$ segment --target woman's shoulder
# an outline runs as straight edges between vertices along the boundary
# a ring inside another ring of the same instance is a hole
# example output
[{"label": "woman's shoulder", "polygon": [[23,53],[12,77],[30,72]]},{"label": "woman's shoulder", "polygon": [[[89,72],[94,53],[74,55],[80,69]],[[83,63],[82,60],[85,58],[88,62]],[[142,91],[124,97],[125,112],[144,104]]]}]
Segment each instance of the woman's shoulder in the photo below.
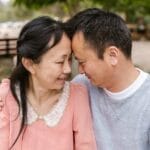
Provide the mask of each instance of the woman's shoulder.
[{"label": "woman's shoulder", "polygon": [[71,82],[70,81],[71,92],[75,92],[73,93],[78,92],[85,92],[83,91],[87,92],[87,89],[85,85],[79,83]]},{"label": "woman's shoulder", "polygon": [[89,102],[89,98],[88,93],[86,88],[87,87],[83,85],[78,83],[70,83],[71,89],[70,87],[71,91],[70,89],[71,100],[72,98],[74,102],[75,100],[75,103],[81,103],[79,104],[84,103],[85,103]]}]

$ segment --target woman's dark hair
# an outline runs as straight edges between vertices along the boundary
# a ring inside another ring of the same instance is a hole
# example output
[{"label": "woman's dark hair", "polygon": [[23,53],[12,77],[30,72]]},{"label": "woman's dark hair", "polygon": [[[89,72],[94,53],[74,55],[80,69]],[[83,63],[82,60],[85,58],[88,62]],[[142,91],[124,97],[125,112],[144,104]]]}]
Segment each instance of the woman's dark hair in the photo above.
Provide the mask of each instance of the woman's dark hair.
[{"label": "woman's dark hair", "polygon": [[[15,68],[10,77],[10,87],[13,95],[19,107],[19,112],[18,116],[21,112],[22,118],[20,130],[16,139],[10,148],[10,149],[14,146],[21,134],[24,130],[25,124],[27,120],[27,98],[26,93],[27,95],[27,90],[29,87],[29,78],[30,74],[25,68],[22,63],[22,58],[26,58],[30,59],[35,63],[39,63],[43,54],[45,54],[49,49],[53,47],[61,40],[62,36],[65,31],[62,22],[54,20],[51,18],[46,16],[42,16],[34,19],[26,24],[21,31],[21,32],[17,41],[17,63]],[[18,98],[18,94],[16,92],[16,85],[20,87],[19,88],[20,95]],[[49,46],[48,44],[50,40],[54,40],[53,41],[52,45]]]}]

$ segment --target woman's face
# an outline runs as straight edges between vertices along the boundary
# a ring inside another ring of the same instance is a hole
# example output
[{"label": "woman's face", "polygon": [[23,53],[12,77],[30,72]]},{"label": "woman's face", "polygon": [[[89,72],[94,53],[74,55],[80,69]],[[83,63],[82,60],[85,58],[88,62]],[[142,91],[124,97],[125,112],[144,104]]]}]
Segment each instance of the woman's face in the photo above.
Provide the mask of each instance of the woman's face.
[{"label": "woman's face", "polygon": [[58,44],[53,47],[42,56],[40,63],[36,64],[33,64],[33,67],[34,73],[31,73],[31,77],[36,86],[40,86],[43,88],[45,88],[51,90],[58,90],[63,88],[65,81],[70,73],[71,73],[71,42],[69,38],[64,34],[63,34],[62,38]]}]

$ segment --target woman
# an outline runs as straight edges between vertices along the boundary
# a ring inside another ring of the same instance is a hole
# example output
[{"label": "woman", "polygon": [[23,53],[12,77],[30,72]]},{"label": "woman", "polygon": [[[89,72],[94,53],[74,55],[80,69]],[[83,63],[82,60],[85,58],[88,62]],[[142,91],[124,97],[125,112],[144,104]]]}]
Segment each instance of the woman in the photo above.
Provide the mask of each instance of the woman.
[{"label": "woman", "polygon": [[67,36],[63,24],[48,17],[39,17],[26,24],[23,28],[17,42],[17,65],[10,77],[10,79],[4,79],[0,86],[0,96],[3,102],[3,107],[1,112],[0,110],[0,150],[6,150],[10,149],[15,150],[40,150],[42,149],[47,150],[51,149],[58,150],[94,150],[96,149],[91,120],[90,112],[88,102],[88,98],[86,89],[80,85],[66,82],[66,80],[71,71],[70,65],[71,63],[71,41]]}]

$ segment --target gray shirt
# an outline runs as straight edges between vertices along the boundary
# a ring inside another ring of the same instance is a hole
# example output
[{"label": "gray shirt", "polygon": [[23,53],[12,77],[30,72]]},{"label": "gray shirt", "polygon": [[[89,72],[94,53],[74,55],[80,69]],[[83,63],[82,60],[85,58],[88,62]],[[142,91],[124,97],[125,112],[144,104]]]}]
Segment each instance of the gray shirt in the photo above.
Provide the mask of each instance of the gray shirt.
[{"label": "gray shirt", "polygon": [[73,82],[77,82],[86,85],[89,92],[90,99],[91,109],[93,120],[94,131],[95,133],[98,150],[150,150],[150,76],[144,72],[145,75],[143,81],[135,81],[135,83],[140,83],[139,85],[135,84],[127,90],[123,93],[125,96],[118,95],[121,99],[116,99],[118,94],[111,95],[104,89],[93,86],[85,75],[78,75],[74,78]]}]

